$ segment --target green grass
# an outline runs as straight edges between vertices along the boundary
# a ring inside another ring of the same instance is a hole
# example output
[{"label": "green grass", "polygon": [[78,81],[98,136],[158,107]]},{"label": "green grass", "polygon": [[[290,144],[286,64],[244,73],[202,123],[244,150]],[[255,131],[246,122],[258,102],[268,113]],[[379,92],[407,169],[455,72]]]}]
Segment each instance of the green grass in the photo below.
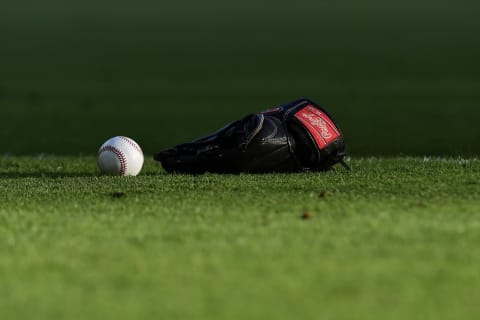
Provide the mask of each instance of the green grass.
[{"label": "green grass", "polygon": [[[284,319],[301,318],[346,319],[473,319],[479,316],[480,212],[480,161],[476,159],[444,158],[355,158],[350,161],[354,170],[312,174],[268,175],[167,175],[152,161],[147,161],[143,174],[134,178],[106,177],[98,176],[94,157],[39,157],[0,157],[0,308],[3,319],[148,319],[159,316],[166,319]],[[300,218],[305,211],[311,212],[311,219]]]},{"label": "green grass", "polygon": [[[479,319],[480,169],[479,153],[480,79],[479,1],[448,1],[408,0],[392,2],[369,0],[279,2],[275,1],[179,1],[168,4],[152,1],[122,2],[109,0],[74,2],[47,0],[28,4],[13,2],[0,5],[0,302],[0,319],[314,319]],[[329,111],[342,127],[354,170],[317,174],[168,176],[150,159],[141,176],[134,178],[98,177],[94,155],[106,138],[122,134],[134,138],[147,154],[209,133],[230,121],[303,96],[315,100]],[[300,218],[305,211],[311,212],[312,219]]]}]

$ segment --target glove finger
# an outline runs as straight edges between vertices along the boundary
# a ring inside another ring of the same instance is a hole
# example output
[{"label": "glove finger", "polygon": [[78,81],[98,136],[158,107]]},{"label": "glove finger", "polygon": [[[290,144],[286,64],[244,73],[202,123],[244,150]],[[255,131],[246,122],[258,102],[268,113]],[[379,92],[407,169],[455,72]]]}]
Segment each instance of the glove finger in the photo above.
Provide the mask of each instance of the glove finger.
[{"label": "glove finger", "polygon": [[178,154],[177,150],[175,148],[172,148],[168,149],[162,150],[159,152],[154,154],[154,159],[158,161],[161,161],[172,158],[176,158]]}]

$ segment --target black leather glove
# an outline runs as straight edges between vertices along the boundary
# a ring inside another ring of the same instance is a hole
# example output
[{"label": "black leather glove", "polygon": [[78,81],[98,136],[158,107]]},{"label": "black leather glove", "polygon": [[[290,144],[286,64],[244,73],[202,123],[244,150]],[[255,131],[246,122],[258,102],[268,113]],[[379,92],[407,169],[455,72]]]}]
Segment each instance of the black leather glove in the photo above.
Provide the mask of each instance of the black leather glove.
[{"label": "black leather glove", "polygon": [[154,156],[155,160],[160,161],[164,169],[169,172],[188,173],[202,173],[206,172],[225,173],[233,173],[248,172],[253,173],[318,171],[327,170],[337,163],[341,163],[348,168],[343,161],[345,154],[345,146],[342,133],[330,116],[321,108],[312,101],[305,99],[300,99],[276,108],[265,111],[258,114],[251,114],[242,119],[231,123],[209,136],[202,138],[161,151]]}]

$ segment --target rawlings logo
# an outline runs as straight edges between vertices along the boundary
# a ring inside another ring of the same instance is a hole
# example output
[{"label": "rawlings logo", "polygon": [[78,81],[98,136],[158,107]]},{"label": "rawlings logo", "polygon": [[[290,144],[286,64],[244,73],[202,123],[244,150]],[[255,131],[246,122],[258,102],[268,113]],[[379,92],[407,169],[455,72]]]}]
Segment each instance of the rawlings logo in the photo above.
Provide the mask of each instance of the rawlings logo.
[{"label": "rawlings logo", "polygon": [[319,116],[317,116],[311,113],[303,113],[300,115],[307,119],[310,124],[320,129],[321,133],[321,134],[325,139],[329,139],[332,138],[332,134],[329,131],[326,121]]},{"label": "rawlings logo", "polygon": [[317,145],[321,149],[325,147],[336,140],[340,135],[340,133],[335,126],[333,122],[329,117],[319,110],[311,106],[306,106],[306,107],[298,111],[295,116],[311,134]]}]

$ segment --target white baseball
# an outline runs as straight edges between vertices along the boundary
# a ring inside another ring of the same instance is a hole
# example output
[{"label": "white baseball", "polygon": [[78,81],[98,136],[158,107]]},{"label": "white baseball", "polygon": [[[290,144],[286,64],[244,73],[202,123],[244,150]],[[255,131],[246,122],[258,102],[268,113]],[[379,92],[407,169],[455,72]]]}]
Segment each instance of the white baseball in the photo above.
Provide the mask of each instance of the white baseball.
[{"label": "white baseball", "polygon": [[110,175],[131,176],[135,176],[139,174],[142,168],[144,161],[144,155],[139,145],[133,140],[127,137],[121,136],[116,136],[106,141],[99,149],[97,162],[101,173]]}]

